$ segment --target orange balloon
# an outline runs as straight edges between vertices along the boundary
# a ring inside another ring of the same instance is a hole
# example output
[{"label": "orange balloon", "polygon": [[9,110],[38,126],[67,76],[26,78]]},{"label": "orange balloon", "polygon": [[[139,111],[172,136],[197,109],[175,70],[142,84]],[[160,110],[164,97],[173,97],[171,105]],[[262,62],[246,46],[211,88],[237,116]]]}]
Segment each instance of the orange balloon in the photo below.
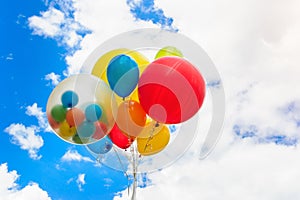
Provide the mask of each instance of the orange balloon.
[{"label": "orange balloon", "polygon": [[136,101],[132,100],[128,100],[121,103],[118,109],[117,118],[116,117],[116,122],[121,131],[131,136],[137,137],[143,129],[146,123],[146,114],[144,110],[140,104]]},{"label": "orange balloon", "polygon": [[84,120],[85,119],[85,115],[84,115],[83,111],[78,108],[75,108],[75,107],[67,111],[66,116],[66,120],[68,124],[72,127],[76,127],[80,125]]}]

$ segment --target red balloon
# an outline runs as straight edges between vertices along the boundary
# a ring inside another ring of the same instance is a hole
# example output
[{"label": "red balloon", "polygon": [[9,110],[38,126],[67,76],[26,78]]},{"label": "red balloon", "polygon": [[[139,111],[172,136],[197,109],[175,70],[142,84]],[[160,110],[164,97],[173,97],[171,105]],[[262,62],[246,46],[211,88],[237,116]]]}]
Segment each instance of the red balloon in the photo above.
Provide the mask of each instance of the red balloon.
[{"label": "red balloon", "polygon": [[119,148],[126,149],[134,142],[135,138],[131,136],[126,135],[120,130],[116,124],[115,124],[110,133],[109,136],[113,143],[119,147]]},{"label": "red balloon", "polygon": [[205,82],[201,74],[191,63],[184,59],[179,57],[163,57],[151,63],[141,75],[138,85],[138,91],[140,103],[148,115],[156,121],[167,124],[175,124],[183,122],[194,116],[201,107],[205,96]]}]

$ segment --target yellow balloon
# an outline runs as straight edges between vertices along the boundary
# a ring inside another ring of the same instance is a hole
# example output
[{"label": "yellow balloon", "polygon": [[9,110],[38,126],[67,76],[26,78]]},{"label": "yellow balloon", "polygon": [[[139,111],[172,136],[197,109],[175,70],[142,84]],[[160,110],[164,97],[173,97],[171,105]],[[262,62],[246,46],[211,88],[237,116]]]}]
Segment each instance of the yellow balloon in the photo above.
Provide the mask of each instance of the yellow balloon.
[{"label": "yellow balloon", "polygon": [[167,46],[163,48],[158,51],[155,57],[155,59],[156,59],[167,56],[172,56],[183,57],[183,55],[181,51],[175,47],[171,46]]},{"label": "yellow balloon", "polygon": [[141,155],[146,156],[148,156],[156,154],[163,150],[168,144],[170,139],[170,134],[169,130],[167,126],[163,125],[161,130],[155,135],[151,137],[145,138],[137,138],[137,143],[138,151]]},{"label": "yellow balloon", "polygon": [[75,126],[71,127],[65,120],[60,126],[59,129],[59,133],[58,133],[62,138],[67,139],[75,135],[76,134],[76,130]]},{"label": "yellow balloon", "polygon": [[[129,56],[135,60],[138,65],[139,70],[140,74],[141,75],[148,65],[149,63],[148,59],[143,55],[137,51],[131,50],[124,48],[119,48],[121,49],[116,49],[108,52],[99,58],[94,66],[92,70],[92,74],[98,77],[103,80],[108,84],[108,80],[106,74],[107,67],[111,60],[112,59],[116,56],[121,54],[125,54]],[[134,100],[139,102],[137,88],[135,88],[135,90],[126,98],[129,100]],[[122,103],[123,102],[123,98],[119,97],[120,96],[115,95],[118,105]]]}]

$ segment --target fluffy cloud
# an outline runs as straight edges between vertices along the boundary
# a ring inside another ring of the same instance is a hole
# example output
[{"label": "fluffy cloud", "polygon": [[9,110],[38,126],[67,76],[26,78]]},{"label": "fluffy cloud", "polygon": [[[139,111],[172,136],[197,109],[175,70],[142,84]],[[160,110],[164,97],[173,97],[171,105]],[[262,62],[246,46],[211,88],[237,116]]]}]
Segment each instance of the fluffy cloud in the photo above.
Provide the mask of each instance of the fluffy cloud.
[{"label": "fluffy cloud", "polygon": [[[236,200],[241,198],[246,199],[256,199],[279,200],[292,198],[299,199],[300,195],[297,184],[298,180],[300,163],[298,159],[299,149],[293,147],[279,146],[274,144],[254,145],[243,139],[239,144],[235,144],[229,147],[223,152],[219,152],[210,156],[208,159],[202,161],[191,156],[187,156],[174,165],[161,171],[148,175],[154,184],[145,188],[139,188],[137,194],[137,199],[145,200],[158,199],[186,200],[203,199],[209,200],[224,199]],[[114,198],[116,200],[127,199],[127,192],[125,189],[121,195]]]},{"label": "fluffy cloud", "polygon": [[10,126],[5,129],[5,132],[12,136],[11,142],[16,145],[20,146],[21,149],[29,151],[28,152],[30,157],[37,160],[41,158],[41,155],[38,155],[38,150],[43,146],[44,142],[41,136],[40,136],[36,134],[37,130],[37,127],[33,126],[27,127],[22,124],[11,124]]},{"label": "fluffy cloud", "polygon": [[48,11],[40,13],[41,17],[35,16],[33,16],[28,19],[29,21],[29,25],[33,30],[33,34],[40,35],[40,36],[53,37],[55,36],[61,31],[60,28],[64,21],[65,20],[64,13],[59,10],[55,8],[51,7]]},{"label": "fluffy cloud", "polygon": [[19,123],[14,123],[7,127],[4,131],[10,135],[11,137],[12,135],[11,142],[14,144],[18,145],[21,149],[29,151],[28,152],[30,157],[33,159],[37,160],[41,158],[42,156],[38,154],[39,149],[44,145],[44,141],[42,137],[38,133],[41,131],[47,132],[51,132],[51,129],[48,123],[45,112],[43,112],[41,107],[38,107],[37,103],[33,103],[31,106],[27,106],[26,109],[26,115],[36,117],[37,121],[38,121],[38,125],[33,125],[27,126],[23,124]]},{"label": "fluffy cloud", "polygon": [[[141,12],[142,16],[148,16],[147,21],[137,20],[136,9],[139,5],[143,6],[145,2],[141,1],[142,4],[137,4],[137,2],[129,1],[117,0],[113,2],[103,1],[95,1],[91,0],[75,1],[69,0],[67,1],[54,1],[49,6],[48,10],[40,13],[41,15],[33,16],[28,19],[29,27],[33,30],[33,34],[39,35],[57,40],[60,45],[64,45],[68,48],[75,49],[76,51],[71,50],[69,55],[65,58],[69,67],[64,71],[64,75],[68,76],[79,72],[86,57],[100,44],[117,33],[128,31],[138,28],[162,26],[172,28],[172,19],[164,16],[161,10],[152,3],[152,9],[147,11]],[[165,21],[154,21],[154,19],[159,20],[159,17],[164,17]],[[131,12],[130,9],[136,10]]]},{"label": "fluffy cloud", "polygon": [[31,106],[27,106],[26,108],[26,112],[25,112],[28,116],[32,116],[37,118],[38,122],[38,127],[44,131],[50,132],[50,128],[46,117],[46,113],[42,111],[42,108],[40,107],[38,107],[37,103],[33,103]]},{"label": "fluffy cloud", "polygon": [[60,75],[56,74],[53,72],[50,73],[46,75],[45,75],[44,79],[48,81],[50,81],[52,86],[56,86],[60,81]]},{"label": "fluffy cloud", "polygon": [[[213,60],[219,70],[222,77],[227,98],[227,115],[231,117],[227,119],[232,129],[237,123],[244,131],[252,126],[256,128],[259,136],[263,139],[271,135],[285,135],[294,138],[300,137],[297,133],[299,130],[295,122],[286,116],[282,109],[286,108],[290,103],[299,101],[300,91],[293,88],[300,83],[298,78],[300,58],[294,53],[300,51],[300,41],[299,30],[300,24],[298,19],[300,15],[296,8],[300,6],[298,1],[293,0],[285,2],[277,1],[245,1],[241,2],[231,1],[224,2],[218,1],[189,1],[189,3],[182,1],[174,1],[170,5],[166,0],[157,1],[158,6],[164,8],[166,15],[171,16],[175,19],[174,23],[179,28],[180,32],[193,39],[205,49]],[[197,25],[188,22],[193,19],[197,19]]]},{"label": "fluffy cloud", "polygon": [[39,16],[33,16],[28,19],[29,27],[33,30],[33,34],[46,37],[52,38],[57,40],[60,45],[64,45],[70,48],[73,48],[77,46],[81,40],[83,35],[88,31],[71,17],[73,10],[72,4],[64,4],[60,4],[60,9],[55,8],[54,5],[49,6],[48,11],[41,12]]},{"label": "fluffy cloud", "polygon": [[83,191],[83,187],[86,183],[85,179],[86,175],[87,174],[77,174],[79,175],[75,178],[71,178],[67,181],[67,185],[68,184],[75,182],[79,190],[79,191]]},{"label": "fluffy cloud", "polygon": [[80,22],[83,26],[88,28],[92,33],[85,36],[80,43],[81,49],[66,57],[66,61],[68,65],[65,75],[75,74],[79,72],[81,68],[83,63],[87,57],[97,46],[113,36],[117,34],[138,28],[153,27],[158,27],[150,21],[135,20],[135,18],[130,12],[130,8],[125,1],[121,0],[115,0],[114,2],[102,1],[84,0],[82,1],[76,1],[73,5],[76,11],[74,14],[76,20]]},{"label": "fluffy cloud", "polygon": [[112,3],[105,1],[96,1],[90,0],[76,1],[68,0],[66,1],[53,1],[49,6],[47,11],[41,12],[39,16],[33,16],[28,18],[29,26],[33,31],[34,34],[55,39],[57,40],[59,44],[64,45],[69,48],[78,46],[77,51],[69,51],[72,53],[66,57],[66,61],[69,67],[65,70],[64,75],[68,76],[79,72],[85,59],[91,52],[94,49],[100,44],[117,33],[120,33],[138,28],[153,27],[160,27],[171,30],[177,30],[173,25],[173,19],[164,15],[163,10],[156,6],[154,1],[137,1],[127,0],[129,1],[117,0]]},{"label": "fluffy cloud", "polygon": [[74,161],[81,162],[81,161],[88,162],[92,162],[94,161],[89,158],[90,157],[85,157],[80,154],[75,150],[69,150],[62,156],[61,161],[66,162],[70,162]]},{"label": "fluffy cloud", "polygon": [[0,165],[0,195],[2,200],[20,200],[18,199],[27,200],[37,199],[42,200],[50,200],[51,198],[49,197],[47,192],[41,189],[37,183],[30,183],[26,186],[24,188],[20,189],[19,185],[15,182],[18,180],[19,176],[16,171],[8,171],[8,167],[6,163]]},{"label": "fluffy cloud", "polygon": [[79,174],[77,179],[76,182],[78,187],[80,191],[83,191],[83,187],[82,189],[83,185],[85,185],[86,184],[85,179],[85,174]]}]

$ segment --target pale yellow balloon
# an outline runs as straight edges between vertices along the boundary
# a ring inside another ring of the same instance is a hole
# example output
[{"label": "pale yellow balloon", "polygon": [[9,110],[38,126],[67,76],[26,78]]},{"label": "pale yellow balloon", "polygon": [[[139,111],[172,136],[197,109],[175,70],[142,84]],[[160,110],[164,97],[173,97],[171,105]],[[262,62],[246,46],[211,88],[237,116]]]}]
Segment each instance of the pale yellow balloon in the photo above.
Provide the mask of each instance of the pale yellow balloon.
[{"label": "pale yellow balloon", "polygon": [[76,130],[75,126],[71,127],[65,120],[60,126],[59,129],[59,133],[58,133],[62,138],[67,139],[75,135],[76,134]]},{"label": "pale yellow balloon", "polygon": [[142,130],[138,136],[138,138],[148,138],[155,135],[161,131],[164,126],[165,125],[160,124],[156,124],[158,123],[149,119],[148,118],[145,126],[144,126]]},{"label": "pale yellow balloon", "polygon": [[129,97],[131,101],[132,100],[139,102],[138,91],[138,90],[136,87],[135,89],[131,94]]},{"label": "pale yellow balloon", "polygon": [[98,59],[92,70],[92,74],[103,80],[107,83],[108,83],[108,81],[106,77],[106,70],[108,65],[111,60],[111,59],[120,54],[121,54],[128,50],[126,49],[115,49],[117,50],[113,50],[106,53]]},{"label": "pale yellow balloon", "polygon": [[92,74],[100,78],[106,82],[107,84],[108,82],[106,75],[106,72],[108,65],[112,59],[113,58],[118,55],[123,54],[125,54],[129,56],[135,60],[138,65],[140,73],[141,74],[145,69],[149,63],[148,59],[145,56],[138,52],[133,50],[131,50],[124,48],[119,48],[121,49],[116,49],[108,52],[99,58],[94,66],[92,70]]},{"label": "pale yellow balloon", "polygon": [[[92,74],[98,77],[104,81],[108,84],[108,82],[106,74],[107,68],[111,60],[116,56],[121,54],[125,54],[129,56],[135,60],[138,65],[139,70],[140,74],[141,75],[148,65],[149,63],[148,59],[143,55],[140,53],[136,51],[124,48],[119,48],[121,49],[116,49],[108,52],[99,58],[94,66],[92,70]],[[138,91],[136,87],[133,92],[125,99],[130,100],[134,100],[139,102],[138,95]],[[115,94],[115,98],[118,104],[118,105],[122,103],[124,99],[120,97],[116,95]]]},{"label": "pale yellow balloon", "polygon": [[137,143],[138,151],[141,155],[146,156],[148,156],[156,154],[163,150],[168,144],[170,139],[170,133],[168,127],[164,125],[162,125],[162,129],[155,135],[151,137],[145,138],[137,138]]}]

